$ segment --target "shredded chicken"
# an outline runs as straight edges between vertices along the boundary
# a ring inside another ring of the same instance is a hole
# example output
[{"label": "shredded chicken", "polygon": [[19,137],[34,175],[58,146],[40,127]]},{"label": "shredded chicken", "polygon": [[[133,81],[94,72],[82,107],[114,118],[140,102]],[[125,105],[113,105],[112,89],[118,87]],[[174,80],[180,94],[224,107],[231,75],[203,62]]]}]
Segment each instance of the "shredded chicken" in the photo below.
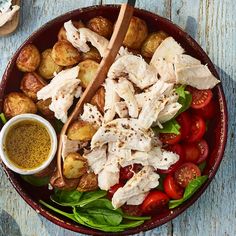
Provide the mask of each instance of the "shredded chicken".
[{"label": "shredded chicken", "polygon": [[77,141],[68,139],[66,135],[63,135],[62,140],[62,158],[64,162],[66,156],[70,153],[77,152],[79,149],[80,145],[80,141]]},{"label": "shredded chicken", "polygon": [[126,104],[123,100],[122,102],[116,102],[115,105],[115,111],[121,119],[122,118],[128,117],[128,109]]},{"label": "shredded chicken", "polygon": [[38,100],[42,99],[43,100],[47,100],[45,99],[51,98],[52,101],[49,107],[49,109],[53,111],[55,115],[56,118],[60,120],[64,123],[67,121],[67,112],[73,103],[73,101],[74,97],[79,98],[82,92],[82,88],[79,85],[80,81],[77,77],[79,72],[79,68],[80,67],[76,66],[75,67],[68,69],[64,70],[57,74],[55,76],[50,82],[47,86],[43,87],[40,91],[37,92],[37,96]]},{"label": "shredded chicken", "polygon": [[185,54],[181,54],[183,55],[178,55],[174,56],[172,63],[174,64],[175,70],[178,69],[194,65],[200,65],[201,63],[201,61],[197,60],[197,59]]}]

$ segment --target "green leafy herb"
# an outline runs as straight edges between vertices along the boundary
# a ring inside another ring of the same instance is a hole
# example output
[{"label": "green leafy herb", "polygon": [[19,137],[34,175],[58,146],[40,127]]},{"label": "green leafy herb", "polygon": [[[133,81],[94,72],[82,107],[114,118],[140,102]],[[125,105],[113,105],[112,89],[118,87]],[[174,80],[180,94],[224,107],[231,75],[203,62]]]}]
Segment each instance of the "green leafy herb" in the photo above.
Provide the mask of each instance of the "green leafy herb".
[{"label": "green leafy herb", "polygon": [[78,205],[78,204],[83,193],[76,190],[69,191],[63,190],[55,190],[55,191],[54,195],[51,196],[51,200],[56,203],[62,206],[74,206]]},{"label": "green leafy herb", "polygon": [[205,168],[207,163],[205,162],[207,161],[204,161],[198,165],[199,169],[200,169],[201,173],[203,172]]},{"label": "green leafy herb", "polygon": [[48,185],[50,178],[51,177],[46,176],[48,177],[37,177],[33,175],[21,175],[21,178],[28,183],[34,186],[39,187]]},{"label": "green leafy herb", "polygon": [[62,128],[63,128],[64,124],[62,121],[55,119],[54,123],[54,127],[57,134],[60,133]]},{"label": "green leafy herb", "polygon": [[160,176],[159,181],[159,185],[155,188],[161,191],[164,191],[163,182],[166,176],[165,174],[159,174]]},{"label": "green leafy herb", "polygon": [[149,220],[152,218],[149,216],[135,216],[123,215],[124,220],[125,219],[134,220]]},{"label": "green leafy herb", "polygon": [[98,191],[87,192],[83,194],[79,203],[78,206],[82,207],[96,200],[105,196],[106,196],[107,192],[102,190],[96,190]]},{"label": "green leafy herb", "polygon": [[7,120],[3,112],[2,114],[1,112],[0,117],[1,121],[3,124],[3,125],[7,123]]},{"label": "green leafy herb", "polygon": [[181,127],[180,126],[176,120],[175,119],[171,119],[173,120],[170,120],[166,122],[163,125],[162,123],[163,128],[161,130],[161,128],[157,126],[153,128],[155,132],[162,133],[169,133],[178,134],[181,132],[179,131]]},{"label": "green leafy herb", "polygon": [[192,95],[187,91],[185,89],[186,86],[184,85],[183,85],[179,86],[179,87],[175,89],[175,92],[179,95],[178,104],[179,102],[182,106],[178,112],[175,117],[179,115],[181,113],[188,109],[190,107],[192,100]]},{"label": "green leafy herb", "polygon": [[206,181],[208,178],[208,176],[204,175],[206,176],[202,176],[198,177],[190,182],[186,188],[184,193],[183,198],[182,198],[178,200],[171,200],[169,203],[169,209],[171,209],[175,208],[191,197]]}]

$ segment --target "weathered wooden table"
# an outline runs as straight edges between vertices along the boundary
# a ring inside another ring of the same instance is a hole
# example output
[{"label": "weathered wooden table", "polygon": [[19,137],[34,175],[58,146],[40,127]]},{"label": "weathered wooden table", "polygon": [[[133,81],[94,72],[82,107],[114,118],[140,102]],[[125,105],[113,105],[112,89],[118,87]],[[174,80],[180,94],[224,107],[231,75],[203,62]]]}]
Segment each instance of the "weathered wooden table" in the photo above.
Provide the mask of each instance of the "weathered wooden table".
[{"label": "weathered wooden table", "polygon": [[[236,163],[235,159],[236,137],[234,133],[236,129],[236,42],[236,21],[235,17],[236,7],[236,0],[144,0],[137,0],[137,7],[146,9],[172,20],[175,23],[186,30],[190,35],[194,37],[208,54],[214,63],[220,75],[226,95],[229,113],[229,123],[228,142],[223,161],[215,178],[209,187],[200,199],[190,208],[176,219],[160,227],[146,233],[146,235],[205,236],[219,236],[228,235],[232,236],[236,235]],[[39,215],[28,206],[21,198],[13,188],[0,167],[0,236],[66,236],[79,235],[59,227],[53,224]],[[35,30],[48,21],[61,14],[74,9],[91,5],[102,4],[120,3],[123,1],[99,0],[49,0],[23,0],[21,12],[21,21],[19,29],[12,35],[4,38],[0,38],[0,75],[2,75],[9,59],[22,42]]]}]

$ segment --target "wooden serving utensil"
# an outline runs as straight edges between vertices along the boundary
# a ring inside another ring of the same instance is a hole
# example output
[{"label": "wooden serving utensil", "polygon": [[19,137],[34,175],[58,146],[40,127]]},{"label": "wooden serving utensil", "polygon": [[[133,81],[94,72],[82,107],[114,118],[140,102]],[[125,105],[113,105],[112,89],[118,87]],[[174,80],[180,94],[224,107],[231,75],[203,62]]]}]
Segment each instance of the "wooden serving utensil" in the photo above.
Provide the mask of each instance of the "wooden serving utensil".
[{"label": "wooden serving utensil", "polygon": [[129,0],[127,4],[122,4],[114,30],[112,36],[108,45],[106,53],[102,60],[100,64],[96,75],[93,81],[89,85],[84,92],[82,96],[76,105],[76,106],[72,113],[69,117],[67,121],[64,125],[61,131],[58,145],[57,160],[57,169],[51,179],[50,182],[52,185],[58,188],[65,188],[66,186],[73,187],[73,183],[77,184],[76,183],[76,179],[72,180],[67,180],[69,179],[64,178],[62,171],[62,139],[63,135],[65,135],[70,124],[72,122],[78,118],[78,116],[82,111],[84,103],[90,102],[95,93],[105,80],[110,67],[113,63],[122,44],[129,26],[130,21],[133,15],[135,0]]}]

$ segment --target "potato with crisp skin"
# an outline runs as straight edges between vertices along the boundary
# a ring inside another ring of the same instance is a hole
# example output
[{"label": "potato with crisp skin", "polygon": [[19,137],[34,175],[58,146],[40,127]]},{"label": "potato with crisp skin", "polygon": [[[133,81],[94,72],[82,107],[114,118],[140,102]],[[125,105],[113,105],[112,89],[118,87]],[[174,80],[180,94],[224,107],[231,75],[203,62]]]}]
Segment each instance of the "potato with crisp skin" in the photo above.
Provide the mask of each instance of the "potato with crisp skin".
[{"label": "potato with crisp skin", "polygon": [[129,27],[124,40],[123,43],[123,45],[129,48],[134,49],[139,49],[146,38],[148,34],[148,30],[147,25],[145,21],[137,17],[135,17],[133,16],[130,23]]},{"label": "potato with crisp skin", "polygon": [[109,20],[108,19],[101,16],[97,16],[99,17],[95,17],[89,20],[87,24],[87,27],[98,34],[106,38],[110,38],[112,34],[113,30],[113,23]]},{"label": "potato with crisp skin", "polygon": [[12,92],[8,94],[4,100],[3,111],[5,115],[7,118],[11,118],[17,115],[27,113],[33,113],[33,114],[37,112],[37,108],[34,102],[28,97],[24,94],[19,92]]},{"label": "potato with crisp skin", "polygon": [[67,137],[72,140],[83,141],[90,141],[95,133],[96,133],[97,129],[90,123],[85,121],[79,120],[74,122],[69,126],[67,134]]},{"label": "potato with crisp skin", "polygon": [[54,117],[54,112],[49,109],[49,105],[51,104],[51,98],[49,98],[45,100],[39,100],[36,104],[39,112],[42,113],[43,116],[48,119],[53,119]]},{"label": "potato with crisp skin", "polygon": [[81,192],[85,192],[92,191],[98,189],[98,180],[97,175],[96,175],[93,173],[85,173],[80,179],[77,189],[77,190]]},{"label": "potato with crisp skin", "polygon": [[[58,41],[63,40],[67,40],[66,31],[63,25],[60,29],[59,33],[58,31],[58,35],[57,38],[58,36]],[[81,21],[72,21],[73,24],[77,29],[85,27],[84,23]]]},{"label": "potato with crisp skin", "polygon": [[98,110],[103,114],[104,113],[105,97],[105,90],[103,86],[99,88],[94,96],[91,100],[91,104],[97,106]]},{"label": "potato with crisp skin", "polygon": [[53,46],[52,53],[52,58],[57,65],[64,66],[70,66],[75,64],[79,62],[81,58],[79,51],[70,43],[68,41],[63,40],[56,42],[57,43]]},{"label": "potato with crisp skin", "polygon": [[66,157],[63,164],[63,175],[68,179],[78,178],[87,173],[88,167],[88,165],[87,160],[78,153],[69,153]]},{"label": "potato with crisp skin", "polygon": [[168,37],[168,34],[163,31],[157,31],[159,32],[154,32],[148,35],[148,36],[144,42],[142,46],[141,51],[142,56],[149,58],[151,58],[153,55],[158,46],[161,44],[164,39]]},{"label": "potato with crisp skin", "polygon": [[102,59],[100,54],[98,50],[95,47],[91,46],[89,51],[87,52],[82,52],[81,56],[81,60],[83,61],[89,59],[90,59],[99,63],[100,63],[101,59]]},{"label": "potato with crisp skin", "polygon": [[92,60],[88,59],[88,60],[83,61],[78,64],[79,68],[80,68],[79,71],[78,79],[82,80],[81,81],[81,86],[84,88],[86,88],[93,79],[95,78],[99,64],[96,62]]},{"label": "potato with crisp skin", "polygon": [[17,68],[21,71],[24,72],[32,72],[36,70],[40,63],[40,54],[38,50],[35,45],[31,44],[29,44],[22,48],[22,49],[16,61]]},{"label": "potato with crisp skin", "polygon": [[43,88],[46,84],[46,83],[37,73],[33,72],[27,72],[23,77],[21,81],[20,89],[24,92],[24,94],[30,98],[34,101],[37,101],[37,92]]},{"label": "potato with crisp skin", "polygon": [[54,72],[58,73],[59,72],[62,70],[62,66],[57,65],[52,58],[52,49],[46,49],[46,50],[42,52],[41,56],[41,60],[40,64],[38,68],[38,72],[42,77],[46,79],[50,79],[54,77]]}]

